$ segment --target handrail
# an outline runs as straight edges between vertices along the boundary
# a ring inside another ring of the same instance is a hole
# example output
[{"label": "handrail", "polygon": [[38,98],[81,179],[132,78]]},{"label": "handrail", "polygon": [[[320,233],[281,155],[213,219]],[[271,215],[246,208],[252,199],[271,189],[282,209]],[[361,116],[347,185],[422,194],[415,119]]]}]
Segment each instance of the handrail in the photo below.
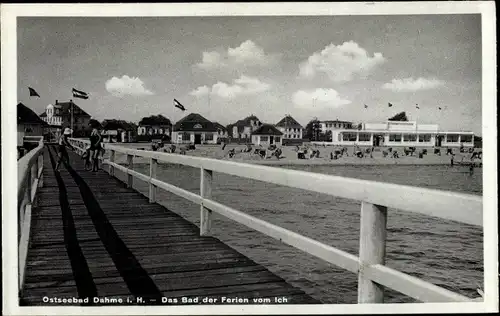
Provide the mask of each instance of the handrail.
[{"label": "handrail", "polygon": [[[205,158],[132,149],[110,144],[104,144],[105,149],[110,152],[110,157],[102,162],[109,166],[109,173],[113,176],[116,169],[127,174],[127,185],[132,188],[134,177],[149,183],[149,198],[152,203],[156,202],[156,188],[163,189],[200,205],[200,235],[206,235],[210,233],[212,211],[217,213],[349,271],[358,274],[358,303],[382,303],[384,298],[382,285],[424,302],[457,302],[478,301],[445,289],[385,266],[385,251],[387,214],[388,208],[403,210],[479,226],[482,226],[482,198],[473,195],[347,178],[329,175]],[[214,171],[237,176],[327,194],[333,196],[361,201],[360,246],[359,257],[259,219],[214,201],[211,197],[212,177]],[[156,179],[156,170],[158,161],[200,168],[200,195]],[[133,156],[150,158],[150,175],[146,175],[133,170]],[[89,141],[80,139],[69,140],[81,153]],[[123,166],[115,162],[115,152],[127,155],[128,166]]]},{"label": "handrail", "polygon": [[22,291],[26,266],[26,262],[30,239],[31,221],[31,215],[32,209],[36,204],[36,197],[37,189],[43,186],[43,147],[44,149],[43,137],[38,137],[38,146],[29,152],[18,160],[18,244],[19,280],[19,289]]}]

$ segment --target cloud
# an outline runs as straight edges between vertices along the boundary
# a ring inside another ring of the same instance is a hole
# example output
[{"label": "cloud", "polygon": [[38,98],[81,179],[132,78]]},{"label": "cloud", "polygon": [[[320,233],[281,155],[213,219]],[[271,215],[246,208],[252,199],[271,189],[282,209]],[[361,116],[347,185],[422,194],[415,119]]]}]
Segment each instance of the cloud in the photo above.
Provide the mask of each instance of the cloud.
[{"label": "cloud", "polygon": [[211,52],[203,52],[202,55],[202,62],[197,64],[198,67],[202,69],[207,70],[220,67],[225,67],[228,65],[227,64],[223,62],[221,54],[215,51]]},{"label": "cloud", "polygon": [[250,77],[242,75],[239,79],[232,80],[234,82],[230,84],[223,82],[218,82],[211,87],[205,86],[201,86],[190,92],[190,95],[200,98],[209,94],[217,96],[228,99],[237,97],[243,95],[251,95],[261,93],[266,91],[270,89],[271,85],[267,83],[261,81],[257,78]]},{"label": "cloud", "polygon": [[351,100],[344,99],[340,96],[336,90],[332,89],[317,88],[316,90],[310,90],[306,91],[302,90],[297,91],[293,94],[292,99],[293,103],[299,108],[312,109],[317,108],[321,109],[328,108],[337,108],[351,103]]},{"label": "cloud", "polygon": [[383,85],[382,88],[393,91],[398,92],[412,92],[422,90],[427,90],[436,88],[440,86],[444,85],[445,82],[441,80],[433,78],[428,79],[420,77],[416,80],[412,77],[408,78],[400,79],[394,79],[390,82]]},{"label": "cloud", "polygon": [[130,77],[124,74],[121,78],[113,77],[105,83],[106,90],[110,93],[115,96],[119,96],[130,95],[137,96],[152,95],[153,92],[145,88],[143,82],[140,78],[136,77]]},{"label": "cloud", "polygon": [[365,77],[377,66],[386,61],[381,52],[374,53],[373,57],[369,56],[366,50],[353,41],[349,41],[337,46],[332,43],[319,52],[316,52],[308,58],[309,59],[299,65],[300,77],[311,79],[315,77],[317,73],[326,73],[330,79],[336,82],[343,82],[352,80],[357,75],[361,77]]},{"label": "cloud", "polygon": [[247,40],[234,49],[230,47],[225,51],[221,53],[216,51],[206,52],[202,52],[202,62],[195,65],[199,68],[207,70],[222,68],[234,68],[244,66],[268,66],[279,60],[279,54],[268,54],[264,52],[263,48],[259,46],[251,40]]}]

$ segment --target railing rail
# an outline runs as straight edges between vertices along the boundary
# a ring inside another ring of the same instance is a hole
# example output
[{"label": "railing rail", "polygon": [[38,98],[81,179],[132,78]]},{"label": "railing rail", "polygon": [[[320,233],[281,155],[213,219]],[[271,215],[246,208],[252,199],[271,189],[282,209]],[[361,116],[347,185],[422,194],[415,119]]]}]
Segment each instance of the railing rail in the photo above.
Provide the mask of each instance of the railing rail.
[{"label": "railing rail", "polygon": [[[424,302],[464,302],[476,300],[437,286],[385,266],[386,227],[388,209],[398,209],[479,226],[482,226],[482,198],[478,196],[356,179],[278,168],[205,158],[132,149],[116,145],[104,144],[111,157],[102,162],[109,165],[109,173],[114,176],[115,170],[119,170],[127,174],[127,185],[132,188],[133,177],[149,183],[150,202],[155,202],[157,187],[182,197],[200,206],[200,235],[210,234],[212,211],[217,213],[349,271],[358,274],[358,303],[382,303],[384,298],[383,286],[387,287]],[[214,201],[211,196],[213,171],[326,194],[338,197],[361,201],[360,240],[359,257],[259,219]],[[156,179],[157,162],[163,162],[200,168],[200,195],[196,194],[173,185]],[[146,175],[132,170],[134,156],[150,159],[150,174]],[[82,153],[88,144],[88,140],[76,139],[69,140]],[[116,153],[127,155],[127,166],[123,166],[115,162]]]},{"label": "railing rail", "polygon": [[[36,206],[36,197],[37,189],[43,186],[43,150],[44,146],[43,137],[37,137],[38,142],[38,146],[30,151],[24,156],[18,160],[18,247],[19,289],[22,290],[24,282],[24,278],[26,266],[26,262],[30,239],[31,221],[32,208]],[[30,141],[35,141],[35,137],[31,137]]]}]

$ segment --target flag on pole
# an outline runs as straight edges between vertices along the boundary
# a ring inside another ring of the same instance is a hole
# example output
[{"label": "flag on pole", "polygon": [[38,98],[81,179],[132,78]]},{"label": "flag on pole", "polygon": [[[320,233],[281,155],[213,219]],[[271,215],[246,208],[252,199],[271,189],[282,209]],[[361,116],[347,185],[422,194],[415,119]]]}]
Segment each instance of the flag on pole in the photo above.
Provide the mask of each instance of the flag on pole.
[{"label": "flag on pole", "polygon": [[72,89],[73,95],[73,97],[84,99],[88,99],[89,98],[88,93],[78,90],[74,88]]},{"label": "flag on pole", "polygon": [[392,107],[394,105],[392,103],[388,103],[388,107]]},{"label": "flag on pole", "polygon": [[40,96],[33,88],[29,87],[28,88],[30,93],[30,97],[33,96],[40,97]]},{"label": "flag on pole", "polygon": [[178,101],[175,98],[173,101],[175,107],[176,107],[182,110],[183,111],[185,111],[186,110],[184,106]]}]

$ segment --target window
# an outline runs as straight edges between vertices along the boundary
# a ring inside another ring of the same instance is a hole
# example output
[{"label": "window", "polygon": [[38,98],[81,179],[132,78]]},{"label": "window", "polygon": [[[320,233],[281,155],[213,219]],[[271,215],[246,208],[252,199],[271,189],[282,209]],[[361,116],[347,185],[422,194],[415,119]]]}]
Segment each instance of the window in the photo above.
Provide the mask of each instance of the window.
[{"label": "window", "polygon": [[274,139],[275,142],[280,142],[280,137],[279,136],[275,136]]},{"label": "window", "polygon": [[188,133],[183,133],[182,136],[182,140],[185,141],[190,141],[191,137],[189,136],[192,136]]},{"label": "window", "polygon": [[268,140],[268,136],[260,136],[260,141],[263,142],[267,142]]},{"label": "window", "polygon": [[461,137],[461,142],[468,143],[472,143],[472,139],[473,139],[472,135],[460,135]]},{"label": "window", "polygon": [[367,142],[371,140],[371,134],[367,133],[359,133],[359,141]]},{"label": "window", "polygon": [[415,134],[404,134],[404,141],[407,142],[415,142],[417,139],[417,135]]},{"label": "window", "polygon": [[389,141],[392,142],[401,142],[401,134],[390,134],[389,137]]},{"label": "window", "polygon": [[205,141],[211,141],[215,138],[214,137],[212,133],[208,133],[206,134],[205,135]]},{"label": "window", "polygon": [[421,142],[430,142],[431,140],[431,134],[420,134],[418,137],[418,141]]},{"label": "window", "polygon": [[448,134],[446,138],[447,142],[458,142],[458,135],[456,134]]},{"label": "window", "polygon": [[356,141],[357,137],[356,133],[342,133],[343,137],[343,141]]}]

